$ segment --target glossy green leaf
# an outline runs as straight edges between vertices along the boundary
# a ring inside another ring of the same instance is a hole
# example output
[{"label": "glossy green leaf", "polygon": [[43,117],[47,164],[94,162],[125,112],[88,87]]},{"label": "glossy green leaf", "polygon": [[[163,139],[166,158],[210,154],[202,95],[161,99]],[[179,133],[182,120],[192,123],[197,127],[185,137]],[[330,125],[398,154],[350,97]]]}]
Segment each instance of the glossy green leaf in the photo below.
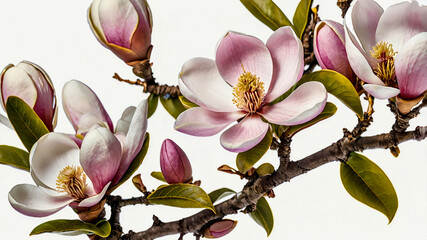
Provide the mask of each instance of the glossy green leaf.
[{"label": "glossy green leaf", "polygon": [[127,170],[117,184],[112,187],[108,190],[108,193],[111,193],[113,191],[130,178],[138,168],[139,168],[143,161],[147,153],[149,147],[149,143],[150,137],[148,131],[145,136],[144,142],[142,147],[141,149],[132,162],[129,166]]},{"label": "glossy green leaf", "polygon": [[162,173],[163,172],[159,172],[153,171],[152,173],[151,171],[151,176],[156,179],[160,181],[166,182],[166,181]]},{"label": "glossy green leaf", "polygon": [[147,118],[149,118],[153,115],[156,110],[157,109],[159,96],[154,94],[150,94],[150,96],[148,98],[148,105]]},{"label": "glossy green leaf", "polygon": [[257,205],[256,206],[256,210],[248,214],[255,220],[256,224],[257,223],[264,228],[267,233],[268,237],[272,231],[274,225],[274,221],[273,214],[269,205],[267,201],[264,197],[261,197],[258,201]]},{"label": "glossy green leaf", "polygon": [[293,25],[286,16],[276,4],[271,0],[240,0],[243,5],[258,19],[274,31],[283,26],[291,26],[293,29]]},{"label": "glossy green leaf", "polygon": [[327,102],[324,109],[318,116],[311,120],[305,123],[293,126],[290,126],[286,132],[287,136],[291,136],[298,132],[315,124],[332,116],[336,113],[337,109],[337,108],[333,103]]},{"label": "glossy green leaf", "polygon": [[389,224],[393,219],[398,207],[398,198],[392,183],[382,169],[373,162],[364,156],[353,152],[350,155],[347,162],[341,163],[340,172],[341,180],[345,188],[350,195],[357,200],[385,214],[389,220]]},{"label": "glossy green leaf", "polygon": [[273,135],[271,130],[269,130],[261,142],[251,149],[247,151],[239,153],[236,158],[236,165],[238,169],[241,173],[245,173],[257,162],[258,162],[267,151],[270,147],[272,140]]},{"label": "glossy green leaf", "polygon": [[71,235],[71,236],[83,234],[95,234],[101,237],[108,237],[111,231],[111,227],[108,221],[102,220],[95,224],[83,222],[79,220],[53,220],[41,224],[34,228],[30,234],[31,235],[35,235],[43,233],[58,233],[64,235]]},{"label": "glossy green leaf", "polygon": [[301,0],[297,7],[293,17],[293,24],[295,28],[295,32],[297,36],[301,39],[308,23],[309,16],[312,3],[313,0]]},{"label": "glossy green leaf", "polygon": [[176,119],[179,115],[181,113],[186,110],[186,109],[179,99],[178,97],[173,98],[171,97],[167,98],[163,96],[164,97],[160,97],[160,101],[169,114]]},{"label": "glossy green leaf", "polygon": [[211,210],[215,213],[215,209],[208,194],[201,188],[195,185],[179,183],[180,184],[174,184],[161,186],[158,188],[151,194],[147,198],[148,201],[153,204],[159,204],[183,208],[206,208]]},{"label": "glossy green leaf", "polygon": [[230,195],[236,194],[236,192],[235,191],[228,188],[221,188],[219,189],[218,189],[209,193],[209,196],[212,202],[213,203],[214,203],[219,200]]},{"label": "glossy green leaf", "polygon": [[256,173],[260,176],[263,176],[268,175],[274,172],[275,170],[274,166],[272,164],[268,163],[264,163],[262,164],[256,169]]},{"label": "glossy green leaf", "polygon": [[6,106],[6,110],[9,119],[14,128],[22,142],[29,152],[31,148],[36,141],[45,134],[49,133],[49,131],[45,125],[31,107],[27,105],[24,101],[19,98],[15,96],[10,96],[7,100]]},{"label": "glossy green leaf", "polygon": [[15,147],[4,145],[0,145],[0,164],[4,164],[24,170],[29,172],[30,170],[29,157],[29,153],[21,149]]},{"label": "glossy green leaf", "polygon": [[325,87],[328,93],[333,95],[358,115],[361,120],[363,117],[363,111],[360,99],[358,94],[351,82],[346,77],[339,73],[331,70],[320,70],[303,76],[299,82],[291,89],[281,96],[276,99],[270,104],[274,104],[281,101],[287,97],[291,94],[293,90],[304,83],[311,81],[317,81],[322,83]]},{"label": "glossy green leaf", "polygon": [[187,109],[195,107],[199,107],[200,106],[192,102],[183,96],[181,96],[183,95],[179,96],[179,99],[185,108]]}]

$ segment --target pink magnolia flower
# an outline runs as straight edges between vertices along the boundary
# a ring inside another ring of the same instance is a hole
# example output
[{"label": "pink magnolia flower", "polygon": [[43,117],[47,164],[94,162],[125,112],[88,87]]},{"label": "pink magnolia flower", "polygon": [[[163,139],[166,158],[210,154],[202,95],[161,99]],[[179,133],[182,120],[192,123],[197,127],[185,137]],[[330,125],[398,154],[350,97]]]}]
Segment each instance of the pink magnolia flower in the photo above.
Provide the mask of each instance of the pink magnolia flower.
[{"label": "pink magnolia flower", "polygon": [[367,83],[363,86],[366,91],[375,97],[381,99],[386,99],[399,95],[401,98],[409,100],[417,98],[425,92],[427,88],[427,73],[425,69],[427,66],[427,7],[419,5],[417,1],[399,3],[390,7],[384,11],[374,0],[358,0],[355,4],[351,13],[351,18],[354,30],[360,43],[360,45],[355,37],[346,26],[346,39],[345,43],[349,62],[357,76],[362,80]]},{"label": "pink magnolia flower", "polygon": [[223,237],[224,236],[231,232],[235,227],[237,225],[237,221],[232,220],[228,219],[224,219],[219,221],[212,224],[204,229],[204,237],[212,239],[217,238]]},{"label": "pink magnolia flower", "polygon": [[105,47],[109,49],[120,58],[127,63],[138,60],[142,60],[147,58],[148,50],[151,46],[152,18],[150,9],[146,0],[94,0],[88,10],[88,21],[93,33],[101,44]]},{"label": "pink magnolia flower", "polygon": [[356,76],[353,71],[348,61],[345,46],[344,40],[345,38],[343,25],[335,21],[329,20],[324,20],[316,24],[314,32],[313,50],[319,64],[322,69],[326,69],[333,70],[340,73],[348,78],[352,83],[356,83]]},{"label": "pink magnolia flower", "polygon": [[262,41],[254,37],[234,32],[229,32],[220,40],[216,53],[216,60],[201,58],[195,58],[188,61],[183,65],[179,81],[179,86],[182,94],[187,98],[201,107],[191,108],[180,114],[175,123],[175,129],[181,132],[196,136],[211,136],[221,131],[232,122],[239,122],[221,134],[220,141],[222,146],[229,151],[238,152],[245,151],[253,147],[261,141],[269,129],[269,125],[264,119],[271,123],[282,125],[294,125],[306,122],[314,118],[323,110],[327,97],[327,93],[323,85],[318,82],[309,82],[302,85],[283,101],[272,105],[270,103],[289,89],[300,79],[303,73],[304,64],[302,44],[290,27],[282,27],[275,31],[265,45]]},{"label": "pink magnolia flower", "polygon": [[171,184],[176,183],[187,183],[192,180],[192,170],[190,162],[186,154],[176,143],[169,139],[165,139],[161,147],[160,160],[161,170],[165,179],[167,183]]},{"label": "pink magnolia flower", "polygon": [[4,68],[1,74],[0,84],[1,102],[4,109],[8,96],[17,96],[27,103],[36,113],[44,123],[49,130],[52,132],[56,125],[57,115],[57,107],[55,91],[52,82],[46,72],[40,66],[28,61],[23,61],[15,66],[10,64]]},{"label": "pink magnolia flower", "polygon": [[143,100],[137,107],[128,107],[123,113],[121,118],[118,122],[115,131],[112,122],[99,99],[93,91],[87,86],[81,82],[73,79],[65,84],[63,90],[63,108],[68,118],[76,131],[77,137],[84,140],[88,131],[101,125],[114,134],[121,144],[123,149],[121,163],[117,175],[113,181],[113,185],[117,183],[126,171],[142,147],[144,140],[147,127],[147,115],[148,107],[147,100]]},{"label": "pink magnolia flower", "polygon": [[102,127],[97,127],[88,132],[82,143],[81,148],[70,138],[67,135],[58,133],[49,133],[40,138],[33,147],[30,154],[31,175],[37,186],[28,184],[15,185],[9,193],[9,202],[17,211],[28,216],[41,217],[50,215],[72,203],[80,207],[89,207],[95,205],[103,198],[116,174],[119,167],[122,153],[122,149],[120,143],[109,130]]}]

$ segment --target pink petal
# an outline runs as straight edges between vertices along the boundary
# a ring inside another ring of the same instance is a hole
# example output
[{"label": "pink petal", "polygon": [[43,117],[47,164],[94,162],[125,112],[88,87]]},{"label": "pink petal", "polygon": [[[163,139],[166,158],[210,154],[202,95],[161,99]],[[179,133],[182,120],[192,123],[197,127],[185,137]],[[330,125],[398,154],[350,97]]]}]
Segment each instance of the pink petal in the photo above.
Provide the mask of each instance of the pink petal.
[{"label": "pink petal", "polygon": [[134,32],[137,26],[138,22],[138,16],[137,12],[132,4],[129,0],[117,0],[113,1],[100,1],[98,8],[99,14],[99,18],[102,28],[103,32],[108,43],[115,44],[115,45],[129,49],[131,48],[131,39]]},{"label": "pink petal", "polygon": [[357,0],[353,8],[351,16],[354,30],[364,49],[368,54],[374,45],[375,46],[377,42],[375,38],[375,35],[378,23],[379,20],[384,11],[379,4],[372,0]]},{"label": "pink petal", "polygon": [[343,25],[337,22],[330,20],[326,20],[320,22],[316,25],[314,33],[313,50],[317,60],[322,69],[328,69],[336,71],[342,74],[347,77],[350,81],[354,82],[356,77],[348,61],[347,55],[344,43],[344,29]]},{"label": "pink petal", "polygon": [[31,78],[25,70],[21,68],[10,65],[4,69],[2,74],[0,83],[3,106],[5,106],[8,96],[16,96],[20,98],[25,102],[32,108],[35,104],[38,96],[37,93],[37,89],[34,83]]},{"label": "pink petal", "polygon": [[313,119],[323,111],[327,98],[327,92],[322,83],[313,81],[305,83],[298,87],[292,94],[282,101],[273,105],[269,105],[263,108],[260,114],[268,121],[275,124],[284,125],[295,125],[304,123]]},{"label": "pink petal", "polygon": [[427,31],[427,6],[420,6],[416,0],[411,2],[404,2],[396,4],[390,7],[385,11],[378,24],[376,35],[377,42],[384,41],[392,44],[394,51],[400,52],[401,48],[406,45],[408,40],[419,33]]},{"label": "pink petal", "polygon": [[105,185],[113,179],[119,167],[122,153],[121,144],[111,132],[107,128],[99,127],[89,131],[83,140],[80,153],[80,163],[85,173],[89,177],[93,184],[94,189],[96,193],[101,192]]},{"label": "pink petal", "polygon": [[78,205],[80,207],[90,207],[96,204],[101,201],[108,189],[111,183],[112,182],[110,182],[106,184],[100,193],[89,197],[81,201]]},{"label": "pink petal", "polygon": [[410,99],[414,99],[420,96],[423,92],[427,90],[427,70],[426,72],[427,64],[427,32],[424,32],[417,35],[412,38],[403,46],[401,50],[397,55],[395,59],[395,70],[401,97],[408,100]]},{"label": "pink petal", "polygon": [[226,80],[230,85],[235,86],[239,78],[244,71],[254,74],[264,83],[264,88],[268,90],[272,77],[273,66],[272,59],[268,50],[262,41],[254,37],[234,32],[228,32],[219,43],[216,53],[216,62],[219,72],[224,80]]},{"label": "pink petal", "polygon": [[215,63],[213,60],[205,58],[194,58],[187,61],[182,67],[179,80],[179,87],[182,93],[186,98],[200,106],[216,112],[227,112],[236,111],[237,107],[233,103],[232,87],[223,80],[218,71]]},{"label": "pink petal", "polygon": [[215,112],[205,109],[201,107],[195,107],[197,108],[192,108],[185,111],[179,115],[174,125],[175,130],[191,135],[196,136],[211,136],[223,130],[227,126],[231,123],[241,118],[245,115],[243,112]]},{"label": "pink petal", "polygon": [[399,89],[391,87],[381,85],[373,84],[364,84],[363,87],[365,90],[367,92],[376,98],[381,99],[386,99],[391,98],[398,95],[400,93]]},{"label": "pink petal", "polygon": [[248,150],[255,146],[263,139],[269,128],[268,123],[263,122],[259,116],[255,115],[249,115],[237,124],[228,129],[221,135],[220,140],[222,146],[227,150],[233,152],[243,152]]},{"label": "pink petal", "polygon": [[27,184],[21,184],[13,187],[9,193],[8,198],[11,205],[15,210],[25,215],[35,217],[44,217],[52,214],[60,210],[65,207],[70,203],[75,200],[67,196],[62,197],[56,196],[52,196],[47,194],[38,187],[33,185]]},{"label": "pink petal", "polygon": [[273,74],[272,81],[265,99],[266,102],[270,102],[281,95],[293,86],[302,76],[304,68],[304,55],[302,43],[290,27],[283,27],[276,30],[272,35],[267,42],[267,47],[271,54],[273,62]]},{"label": "pink petal", "polygon": [[347,55],[350,64],[353,70],[358,77],[363,81],[367,83],[371,83],[375,84],[384,85],[384,84],[373,72],[371,65],[368,61],[375,61],[372,57],[366,55],[366,53],[361,49],[353,35],[344,24],[345,34],[345,43]]},{"label": "pink petal", "polygon": [[[113,132],[113,126],[112,122],[110,118],[99,99],[93,91],[86,85],[79,81],[75,80],[71,80],[64,85],[63,90],[63,107],[66,114],[73,126],[76,131],[81,130],[89,130],[92,125],[97,124],[106,124]],[[82,119],[81,121],[82,116],[86,116]]]},{"label": "pink petal", "polygon": [[105,47],[108,48],[108,44],[103,31],[102,28],[99,17],[99,5],[101,1],[102,0],[93,0],[93,1],[88,10],[88,16],[87,14],[89,24],[91,29],[93,33],[96,37],[99,42]]},{"label": "pink petal", "polygon": [[139,58],[135,60],[145,59],[147,56],[147,51],[151,44],[152,21],[151,16],[151,11],[149,6],[146,0],[130,0],[134,7],[138,15],[138,23],[134,33],[132,37],[131,44],[131,48],[134,52],[138,54]]},{"label": "pink petal", "polygon": [[30,159],[31,170],[32,174],[36,177],[35,182],[39,181],[51,189],[56,189],[56,180],[61,170],[68,166],[80,166],[79,159],[79,149],[76,143],[71,138],[64,134],[56,133],[48,133],[40,138],[33,146],[31,150],[29,159]]},{"label": "pink petal", "polygon": [[147,100],[143,100],[136,109],[129,126],[129,129],[126,135],[125,142],[123,146],[123,153],[121,158],[121,162],[116,174],[113,180],[113,185],[116,184],[127,170],[134,159],[141,149],[143,145],[147,128],[147,122],[148,102]]}]

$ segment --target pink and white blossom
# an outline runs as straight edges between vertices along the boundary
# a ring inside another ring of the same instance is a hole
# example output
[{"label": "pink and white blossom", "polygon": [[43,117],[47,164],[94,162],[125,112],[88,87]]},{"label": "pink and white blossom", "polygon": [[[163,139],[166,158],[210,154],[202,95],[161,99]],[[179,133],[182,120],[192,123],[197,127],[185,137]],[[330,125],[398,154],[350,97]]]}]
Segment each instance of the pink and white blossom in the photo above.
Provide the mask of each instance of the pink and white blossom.
[{"label": "pink and white blossom", "polygon": [[204,58],[192,58],[184,64],[180,73],[179,86],[182,93],[186,98],[200,106],[189,109],[180,114],[175,123],[175,129],[181,132],[196,136],[210,136],[218,133],[235,121],[239,122],[222,133],[220,140],[222,146],[229,151],[242,152],[252,148],[262,140],[269,129],[269,123],[284,125],[296,125],[309,121],[318,115],[324,108],[328,94],[320,82],[309,82],[302,85],[283,101],[271,105],[270,103],[291,88],[301,78],[304,69],[303,48],[301,42],[290,27],[282,27],[275,31],[265,44],[257,38],[239,33],[229,31],[219,42],[216,53],[216,60]]},{"label": "pink and white blossom", "polygon": [[4,68],[1,74],[0,83],[1,103],[4,110],[8,96],[16,96],[20,98],[31,107],[44,123],[50,132],[55,128],[57,119],[57,104],[55,92],[52,81],[48,75],[40,66],[28,61],[22,61],[15,66],[10,64]]},{"label": "pink and white blossom", "polygon": [[425,70],[427,66],[427,6],[422,6],[416,1],[408,2],[404,2],[393,5],[384,11],[381,6],[372,0],[358,0],[355,3],[351,13],[347,15],[351,19],[356,38],[347,27],[345,27],[346,37],[345,43],[349,62],[357,76],[366,83],[363,87],[369,93],[375,97],[381,99],[391,98],[398,95],[402,99],[410,100],[418,98],[427,90],[427,74]]},{"label": "pink and white blossom", "polygon": [[109,49],[120,58],[127,63],[134,61],[146,59],[151,44],[152,22],[151,10],[146,0],[94,0],[88,10],[88,21],[93,32],[99,42],[105,47]]}]

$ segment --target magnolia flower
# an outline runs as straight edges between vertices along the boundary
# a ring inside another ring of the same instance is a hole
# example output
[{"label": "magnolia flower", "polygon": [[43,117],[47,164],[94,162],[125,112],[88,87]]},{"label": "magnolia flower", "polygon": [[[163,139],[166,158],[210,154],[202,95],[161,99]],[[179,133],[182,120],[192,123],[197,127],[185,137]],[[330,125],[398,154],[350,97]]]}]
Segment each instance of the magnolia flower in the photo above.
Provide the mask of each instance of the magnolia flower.
[{"label": "magnolia flower", "polygon": [[17,211],[28,216],[41,217],[50,215],[58,211],[68,205],[74,202],[79,207],[89,207],[95,205],[103,198],[119,168],[122,151],[120,143],[111,132],[102,127],[91,129],[83,140],[81,148],[70,138],[64,134],[56,133],[49,133],[40,138],[33,147],[30,154],[31,175],[37,186],[26,184],[15,185],[9,193],[9,202]]},{"label": "magnolia flower", "polygon": [[127,63],[138,60],[146,59],[151,43],[152,21],[151,11],[146,0],[94,0],[88,10],[88,21],[93,33],[101,44],[105,47],[109,49],[120,58]]},{"label": "magnolia flower", "polygon": [[313,50],[319,64],[322,69],[327,69],[336,71],[347,77],[352,83],[356,83],[356,76],[353,71],[349,63],[347,58],[347,54],[345,49],[344,38],[345,38],[343,25],[337,22],[330,20],[324,20],[316,24],[314,32]]},{"label": "magnolia flower", "polygon": [[220,40],[216,53],[216,60],[201,58],[195,58],[188,61],[183,65],[179,81],[179,87],[182,93],[187,98],[201,107],[191,108],[180,114],[175,123],[175,129],[181,132],[196,136],[210,136],[219,132],[234,121],[239,122],[221,134],[220,141],[222,146],[229,151],[238,152],[245,151],[253,147],[263,139],[269,128],[269,124],[262,119],[266,119],[270,123],[282,125],[294,125],[306,122],[314,118],[323,110],[327,97],[327,93],[323,85],[318,82],[310,82],[303,84],[284,100],[272,105],[270,103],[289,89],[300,79],[303,73],[304,64],[302,44],[290,27],[282,27],[275,31],[265,45],[262,41],[254,37],[234,32],[229,32]]},{"label": "magnolia flower", "polygon": [[192,170],[191,165],[185,153],[176,143],[169,139],[165,139],[161,147],[160,158],[161,171],[167,183],[171,184],[176,183],[187,183],[192,180]]},{"label": "magnolia flower", "polygon": [[113,185],[118,182],[142,147],[147,127],[147,113],[148,109],[147,100],[143,100],[137,107],[128,107],[123,113],[122,118],[118,121],[115,131],[112,122],[108,114],[97,96],[89,87],[77,80],[73,80],[66,83],[63,89],[63,108],[68,118],[76,131],[78,138],[86,138],[85,134],[95,127],[102,126],[109,130],[121,143],[123,150],[123,154],[117,177],[113,181]]},{"label": "magnolia flower", "polygon": [[232,220],[228,219],[224,219],[210,225],[210,226],[205,228],[203,234],[204,232],[204,237],[212,239],[215,238],[219,238],[224,236],[231,232],[235,227],[237,225],[237,221]]},{"label": "magnolia flower", "polygon": [[345,26],[345,43],[349,62],[357,76],[362,80],[367,83],[363,86],[366,91],[375,97],[381,99],[386,99],[399,95],[399,97],[408,100],[417,98],[425,92],[427,88],[427,74],[425,70],[427,66],[427,7],[419,5],[417,1],[405,2],[393,5],[384,11],[377,3],[372,0],[358,0],[355,4],[351,13],[351,18],[353,27],[358,39]]},{"label": "magnolia flower", "polygon": [[23,61],[15,66],[10,64],[4,68],[1,74],[0,84],[1,104],[5,110],[5,105],[9,96],[16,96],[20,98],[32,108],[44,123],[49,130],[52,131],[56,125],[57,115],[57,108],[55,91],[52,83],[46,72],[40,66],[28,61]]}]

